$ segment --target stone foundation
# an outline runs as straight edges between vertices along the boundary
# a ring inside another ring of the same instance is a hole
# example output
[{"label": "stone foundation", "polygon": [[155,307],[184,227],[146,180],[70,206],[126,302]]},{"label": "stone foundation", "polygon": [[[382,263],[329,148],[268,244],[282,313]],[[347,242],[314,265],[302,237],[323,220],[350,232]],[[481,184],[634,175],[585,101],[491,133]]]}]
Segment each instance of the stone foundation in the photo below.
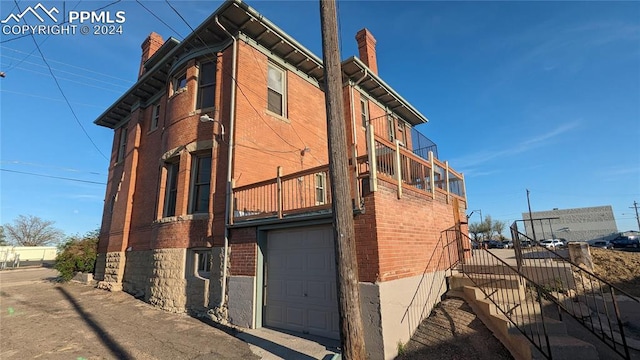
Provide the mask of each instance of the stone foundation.
[{"label": "stone foundation", "polygon": [[149,280],[152,275],[153,258],[151,249],[146,251],[129,251],[125,253],[126,255],[125,266],[123,278],[123,289],[124,291],[133,295],[137,298],[145,298],[149,291]]},{"label": "stone foundation", "polygon": [[105,262],[103,280],[98,283],[98,288],[113,291],[120,291],[123,289],[122,285],[122,281],[124,270],[126,257],[124,252],[107,252],[105,258]]},{"label": "stone foundation", "polygon": [[103,281],[104,279],[106,264],[106,254],[104,253],[98,253],[97,256],[95,266],[94,280]]},{"label": "stone foundation", "polygon": [[187,249],[159,249],[152,252],[152,274],[149,283],[149,291],[145,299],[151,304],[167,311],[174,312],[185,312],[187,307],[187,281],[185,277],[185,269]]}]

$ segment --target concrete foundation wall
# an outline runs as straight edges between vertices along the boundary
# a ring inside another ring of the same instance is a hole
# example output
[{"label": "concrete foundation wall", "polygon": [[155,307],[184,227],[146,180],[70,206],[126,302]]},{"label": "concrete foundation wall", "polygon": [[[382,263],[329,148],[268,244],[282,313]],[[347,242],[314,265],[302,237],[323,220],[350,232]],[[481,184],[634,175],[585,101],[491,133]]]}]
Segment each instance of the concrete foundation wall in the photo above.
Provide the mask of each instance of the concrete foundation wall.
[{"label": "concrete foundation wall", "polygon": [[149,286],[149,292],[146,296],[146,300],[151,304],[167,311],[174,312],[186,312],[187,297],[185,271],[187,249],[158,249],[153,251],[152,258],[152,273]]},{"label": "concrete foundation wall", "polygon": [[433,306],[439,302],[446,289],[445,271],[439,271],[419,276],[379,283],[382,334],[383,338],[384,357],[378,358],[393,359],[398,355],[397,351],[399,343],[406,344],[422,320],[429,315]]},{"label": "concrete foundation wall", "polygon": [[106,253],[98,253],[97,256],[95,266],[94,279],[99,281],[103,281],[104,279],[106,263]]},{"label": "concrete foundation wall", "polygon": [[151,250],[145,251],[131,251],[125,252],[126,258],[123,279],[123,290],[139,298],[144,298],[149,291],[149,280],[152,275],[153,258],[153,254]]},{"label": "concrete foundation wall", "polygon": [[361,313],[364,331],[365,342],[365,346],[367,354],[367,359],[374,360],[383,359],[384,348],[383,344],[382,323],[381,315],[379,285],[371,283],[364,283],[360,282],[360,295]]},{"label": "concrete foundation wall", "polygon": [[253,319],[254,315],[254,289],[255,277],[251,276],[230,276],[228,279],[228,311],[229,321],[235,325],[248,328],[252,328],[254,325]]}]

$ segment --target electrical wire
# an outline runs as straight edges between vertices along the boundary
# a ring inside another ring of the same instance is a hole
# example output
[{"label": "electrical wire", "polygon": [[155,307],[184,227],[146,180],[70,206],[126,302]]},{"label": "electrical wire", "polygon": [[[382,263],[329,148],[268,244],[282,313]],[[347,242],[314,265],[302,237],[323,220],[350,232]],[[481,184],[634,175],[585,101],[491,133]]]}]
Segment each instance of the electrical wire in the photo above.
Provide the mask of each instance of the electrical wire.
[{"label": "electrical wire", "polygon": [[17,160],[0,160],[0,164],[3,163],[7,164],[20,165],[39,167],[46,168],[56,169],[71,172],[80,173],[84,173],[94,175],[105,176],[106,174],[90,171],[80,170],[72,168],[64,167],[49,165],[33,163],[29,162],[25,162]]},{"label": "electrical wire", "polygon": [[[134,83],[129,79],[120,78],[112,75],[100,72],[90,69],[70,64],[65,62],[54,60],[49,59],[49,63],[56,63],[71,67],[93,73],[99,75],[103,77],[107,77],[126,82],[128,87]],[[6,46],[0,45],[0,48],[2,48],[19,53],[24,54],[29,54],[26,52],[22,51]]]},{"label": "electrical wire", "polygon": [[176,30],[165,22],[158,16],[152,11],[145,6],[141,1],[137,0],[136,1],[136,2],[159,21],[181,38],[184,39],[184,36],[182,35]]},{"label": "electrical wire", "polygon": [[[245,98],[249,104],[258,116],[264,123],[268,127],[284,142],[295,149],[302,150],[297,146],[291,143],[285,138],[281,135],[265,120],[260,112],[256,108],[244,92],[234,74],[226,74],[230,75],[236,86],[240,92]],[[182,15],[178,12],[176,8],[172,6],[169,2],[169,0],[164,0],[169,6],[189,28],[196,36],[200,41],[203,45],[204,44],[212,53],[213,51],[206,42],[202,39],[200,37]]]},{"label": "electrical wire", "polygon": [[[31,97],[60,102],[64,102],[64,100],[63,99],[59,99],[32,94],[13,91],[2,89],[0,89],[0,92],[2,92],[14,94],[22,96],[26,96]],[[88,106],[95,107],[100,109],[104,109],[103,105],[90,104],[75,102],[72,103],[74,104],[84,106]]]},{"label": "electrical wire", "polygon": [[27,175],[49,178],[64,180],[71,181],[86,183],[102,185],[107,185],[106,183],[86,180],[78,179],[63,177],[49,175],[26,172],[13,170],[5,169],[0,168],[0,171],[20,174]]},{"label": "electrical wire", "polygon": [[[98,152],[104,159],[108,161],[109,159],[99,148],[90,136],[80,121],[75,112],[64,92],[51,68],[48,63],[42,51],[33,34],[30,35],[43,61],[47,66],[52,77],[53,77],[54,81],[70,110],[74,118],[86,136]],[[14,2],[19,11],[22,12],[16,0]],[[28,25],[27,21],[23,18],[25,20],[25,24]]]},{"label": "electrical wire", "polygon": [[[113,86],[119,87],[124,90],[128,89],[128,86],[114,83],[99,79],[69,71],[63,70],[56,68],[51,68],[59,73],[71,74],[71,75],[90,80],[93,82],[98,82]],[[21,63],[29,64],[38,67],[46,68],[46,66],[38,63],[27,61],[22,61]],[[16,60],[20,59],[12,57],[4,54],[0,54],[0,56],[11,59]],[[15,66],[12,68],[19,68]],[[20,68],[24,70],[26,68]]]},{"label": "electrical wire", "polygon": [[[63,77],[57,77],[58,80],[62,80],[78,84],[103,90],[113,92],[118,94],[122,94],[122,90],[111,89],[96,85],[93,85],[87,82],[84,82]],[[50,74],[47,73],[38,71],[27,68],[22,67],[18,67],[15,69],[18,69],[37,74],[46,76]]]}]

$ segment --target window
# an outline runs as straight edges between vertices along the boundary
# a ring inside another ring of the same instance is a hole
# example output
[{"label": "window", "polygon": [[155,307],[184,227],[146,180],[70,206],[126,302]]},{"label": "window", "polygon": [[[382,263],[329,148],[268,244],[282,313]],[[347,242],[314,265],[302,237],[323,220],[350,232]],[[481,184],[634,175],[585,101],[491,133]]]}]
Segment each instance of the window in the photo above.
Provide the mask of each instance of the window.
[{"label": "window", "polygon": [[173,78],[173,94],[175,94],[179,92],[179,91],[187,86],[187,83],[186,72],[184,72],[179,75]]},{"label": "window", "polygon": [[268,110],[278,115],[285,116],[284,110],[285,108],[285,98],[284,94],[285,84],[285,80],[284,71],[269,63],[268,68],[268,95],[267,100]]},{"label": "window", "polygon": [[216,64],[213,62],[200,63],[199,78],[199,82],[197,104],[196,108],[199,109],[214,107],[215,94],[216,76]]},{"label": "window", "polygon": [[166,165],[167,171],[167,175],[165,193],[165,197],[164,212],[163,217],[175,216],[176,210],[177,184],[178,175],[179,171],[179,163],[170,163]]},{"label": "window", "polygon": [[210,186],[211,168],[211,155],[203,155],[201,156],[194,156],[191,172],[192,185],[191,188],[189,213],[207,213],[209,209]]},{"label": "window", "polygon": [[196,272],[197,275],[204,278],[209,278],[211,269],[211,261],[212,259],[210,250],[197,250],[193,253],[195,254]]},{"label": "window", "polygon": [[316,205],[322,205],[326,204],[327,200],[326,195],[326,174],[324,173],[316,173],[315,176],[315,183],[316,201]]},{"label": "window", "polygon": [[367,123],[369,119],[368,108],[368,101],[365,99],[361,98],[360,102],[361,108],[361,112],[362,126],[365,127],[367,126]]},{"label": "window", "polygon": [[160,103],[153,105],[153,109],[151,122],[150,127],[150,131],[155,130],[158,126],[159,121],[160,117]]},{"label": "window", "polygon": [[394,142],[395,142],[396,137],[395,122],[394,118],[388,114],[387,119],[388,137],[389,141]]},{"label": "window", "polygon": [[118,149],[117,158],[117,162],[119,162],[123,160],[125,156],[126,150],[126,145],[128,133],[128,129],[124,127],[120,129],[120,136]]},{"label": "window", "polygon": [[402,145],[406,147],[407,146],[407,142],[406,127],[404,121],[400,120],[398,120],[397,126],[397,130],[399,134],[399,140],[401,141]]}]

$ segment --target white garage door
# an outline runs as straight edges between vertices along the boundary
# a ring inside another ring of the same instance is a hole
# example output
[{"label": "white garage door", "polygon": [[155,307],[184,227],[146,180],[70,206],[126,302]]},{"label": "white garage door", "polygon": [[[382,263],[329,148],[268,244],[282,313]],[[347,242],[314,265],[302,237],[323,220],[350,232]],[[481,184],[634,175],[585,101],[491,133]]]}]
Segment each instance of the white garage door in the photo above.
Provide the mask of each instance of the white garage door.
[{"label": "white garage door", "polygon": [[266,262],[266,284],[265,325],[310,334],[339,339],[339,322],[336,289],[336,274],[332,227],[321,227],[301,228],[273,231],[268,234]]}]

